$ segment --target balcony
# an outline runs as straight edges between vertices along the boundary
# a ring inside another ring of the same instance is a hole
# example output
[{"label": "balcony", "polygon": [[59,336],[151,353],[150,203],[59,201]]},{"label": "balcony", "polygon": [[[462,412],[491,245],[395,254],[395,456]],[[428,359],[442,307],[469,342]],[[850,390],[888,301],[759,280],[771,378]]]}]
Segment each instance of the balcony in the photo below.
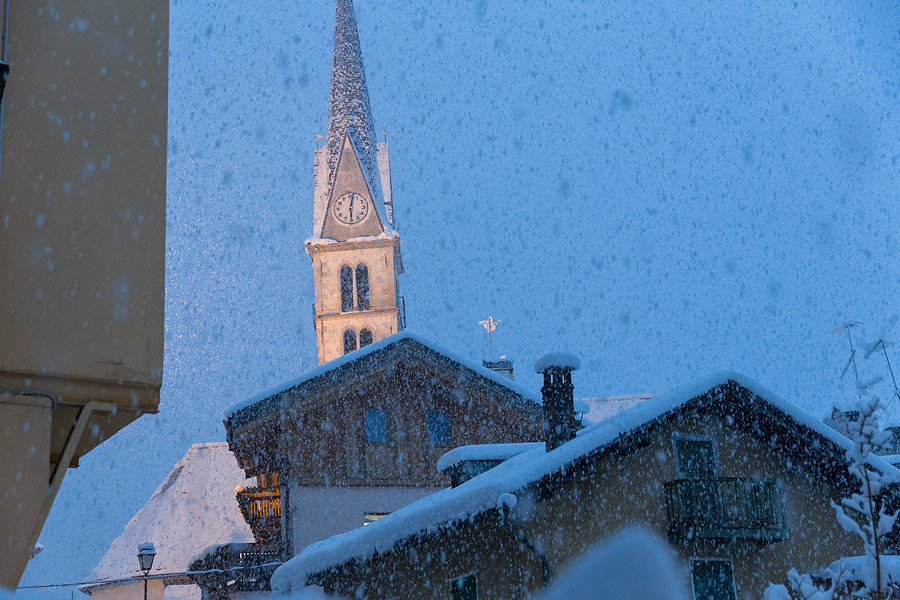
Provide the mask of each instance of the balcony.
[{"label": "balcony", "polygon": [[266,545],[278,545],[281,541],[281,513],[280,492],[278,487],[250,487],[237,490],[236,498],[242,514],[252,530],[257,542]]},{"label": "balcony", "polygon": [[665,484],[665,493],[669,522],[669,540],[675,542],[700,538],[727,539],[747,539],[768,543],[788,538],[783,499],[779,486],[772,480],[755,480],[744,478],[716,478],[712,479],[681,479]]},{"label": "balcony", "polygon": [[275,569],[282,564],[283,559],[281,547],[261,544],[234,543],[213,547],[190,564],[188,576],[203,590],[203,598],[207,600],[225,600],[231,598],[236,592],[264,592],[271,591],[270,580]]}]

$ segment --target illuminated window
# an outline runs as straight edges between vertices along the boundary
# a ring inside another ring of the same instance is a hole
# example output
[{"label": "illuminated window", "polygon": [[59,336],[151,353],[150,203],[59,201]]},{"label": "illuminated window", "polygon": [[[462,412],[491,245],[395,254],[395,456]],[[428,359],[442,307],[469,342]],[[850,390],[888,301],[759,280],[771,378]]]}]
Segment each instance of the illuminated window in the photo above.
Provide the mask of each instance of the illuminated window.
[{"label": "illuminated window", "polygon": [[453,600],[477,600],[477,580],[475,574],[470,574],[454,579],[450,580],[451,592]]},{"label": "illuminated window", "polygon": [[372,523],[386,516],[391,513],[383,512],[367,512],[364,516],[364,520],[363,524],[364,526]]},{"label": "illuminated window", "polygon": [[426,413],[426,426],[429,443],[433,445],[445,445],[450,444],[450,429],[449,416],[443,412],[431,411]]},{"label": "illuminated window", "polygon": [[374,442],[388,442],[388,437],[386,411],[381,409],[371,409],[365,411],[365,429],[367,441]]},{"label": "illuminated window", "polygon": [[373,343],[374,337],[371,331],[365,328],[360,331],[359,338],[359,347],[361,348]]}]

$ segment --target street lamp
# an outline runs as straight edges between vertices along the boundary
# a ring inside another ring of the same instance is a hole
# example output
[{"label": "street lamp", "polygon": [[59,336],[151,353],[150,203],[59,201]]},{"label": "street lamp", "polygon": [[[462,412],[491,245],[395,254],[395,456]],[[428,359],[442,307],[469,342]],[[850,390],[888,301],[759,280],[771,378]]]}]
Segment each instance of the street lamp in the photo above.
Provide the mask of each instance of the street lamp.
[{"label": "street lamp", "polygon": [[151,569],[156,554],[154,545],[150,542],[139,544],[137,557],[139,558],[140,569],[144,574],[144,600],[147,600],[147,578]]}]

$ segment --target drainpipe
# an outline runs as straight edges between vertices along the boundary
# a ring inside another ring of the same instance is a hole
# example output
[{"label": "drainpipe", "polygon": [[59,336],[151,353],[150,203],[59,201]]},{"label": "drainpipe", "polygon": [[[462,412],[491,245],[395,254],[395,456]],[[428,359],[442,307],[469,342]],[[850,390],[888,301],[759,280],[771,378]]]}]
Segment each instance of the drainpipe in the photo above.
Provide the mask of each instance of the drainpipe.
[{"label": "drainpipe", "polygon": [[515,496],[509,495],[512,496],[512,502],[503,501],[504,494],[498,502],[498,508],[501,515],[501,519],[513,535],[515,539],[524,545],[528,550],[532,552],[539,561],[542,569],[542,585],[545,590],[548,586],[551,579],[551,575],[549,563],[546,557],[527,536],[524,530],[518,522],[511,518],[511,512],[515,505]]}]

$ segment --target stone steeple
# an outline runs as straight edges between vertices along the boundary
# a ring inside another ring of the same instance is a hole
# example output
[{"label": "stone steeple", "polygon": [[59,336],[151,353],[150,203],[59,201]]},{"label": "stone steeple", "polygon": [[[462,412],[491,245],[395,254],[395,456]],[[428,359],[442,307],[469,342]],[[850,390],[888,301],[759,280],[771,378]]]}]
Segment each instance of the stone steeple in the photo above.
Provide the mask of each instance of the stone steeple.
[{"label": "stone steeple", "polygon": [[377,167],[376,156],[377,139],[373,122],[356,19],[352,0],[337,0],[336,6],[334,40],[326,142],[326,160],[329,188],[332,184],[345,137],[349,134],[366,177],[372,183],[376,182]]},{"label": "stone steeple", "polygon": [[388,143],[377,141],[370,104],[353,4],[352,0],[336,0],[335,27],[326,144],[315,152],[314,219],[313,236],[306,241],[306,249],[312,259],[316,300],[314,308],[318,358],[320,365],[405,329],[405,305],[399,293],[398,277],[403,271],[399,234],[394,227]]}]

